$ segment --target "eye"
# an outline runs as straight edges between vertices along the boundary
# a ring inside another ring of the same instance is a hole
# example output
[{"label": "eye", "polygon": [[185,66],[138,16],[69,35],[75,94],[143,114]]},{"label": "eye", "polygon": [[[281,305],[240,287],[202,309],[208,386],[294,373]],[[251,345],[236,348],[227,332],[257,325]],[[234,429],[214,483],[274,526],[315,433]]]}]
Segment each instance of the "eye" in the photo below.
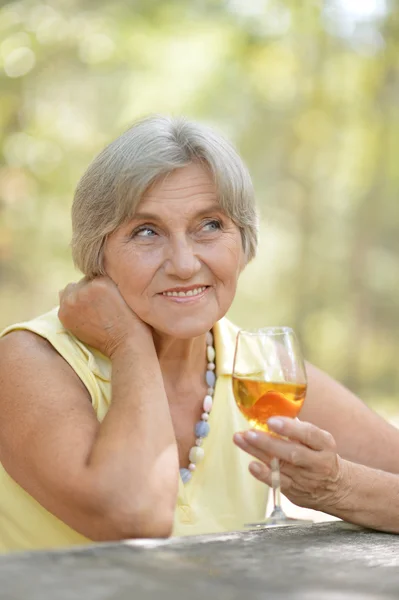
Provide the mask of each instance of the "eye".
[{"label": "eye", "polygon": [[212,232],[219,230],[222,228],[222,224],[219,220],[215,219],[208,221],[204,224],[203,229],[207,231]]},{"label": "eye", "polygon": [[132,238],[136,237],[145,238],[153,237],[157,235],[153,228],[147,225],[142,225],[134,230],[131,235]]}]

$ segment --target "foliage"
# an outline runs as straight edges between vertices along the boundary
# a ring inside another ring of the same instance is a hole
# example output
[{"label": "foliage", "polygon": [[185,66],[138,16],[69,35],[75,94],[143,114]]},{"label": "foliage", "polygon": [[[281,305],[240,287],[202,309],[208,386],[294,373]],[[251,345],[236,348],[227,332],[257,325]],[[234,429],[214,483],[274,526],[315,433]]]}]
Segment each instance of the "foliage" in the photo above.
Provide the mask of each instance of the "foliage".
[{"label": "foliage", "polygon": [[69,213],[74,187],[88,163],[100,149],[138,117],[153,112],[181,114],[208,122],[229,136],[239,148],[253,175],[262,217],[262,242],[258,258],[244,272],[231,317],[241,325],[291,324],[299,332],[307,357],[373,403],[398,398],[399,372],[397,365],[399,298],[394,287],[399,278],[397,209],[399,185],[399,1],[333,0],[329,2],[286,0],[174,0],[54,1],[22,0],[3,5],[0,11],[0,143],[3,161],[0,171],[0,327],[47,310],[57,302],[57,290],[78,276],[71,264],[68,245],[70,236]]}]

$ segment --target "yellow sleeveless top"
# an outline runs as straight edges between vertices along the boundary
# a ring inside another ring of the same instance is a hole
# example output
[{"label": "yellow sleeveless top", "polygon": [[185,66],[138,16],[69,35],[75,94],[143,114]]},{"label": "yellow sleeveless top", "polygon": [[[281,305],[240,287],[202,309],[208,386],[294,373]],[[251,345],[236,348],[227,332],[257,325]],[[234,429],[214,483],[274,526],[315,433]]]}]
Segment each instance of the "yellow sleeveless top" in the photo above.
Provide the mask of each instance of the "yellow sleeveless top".
[{"label": "yellow sleeveless top", "polygon": [[[217,383],[215,390],[213,408],[209,418],[210,432],[203,444],[205,455],[203,461],[199,463],[191,481],[184,485],[180,479],[174,523],[173,536],[180,536],[231,531],[241,529],[244,523],[262,520],[265,515],[268,488],[253,478],[247,470],[251,458],[233,444],[232,437],[234,433],[248,428],[248,424],[236,407],[232,391],[231,378],[236,334],[238,329],[225,318],[214,326]],[[45,509],[7,474],[0,462],[0,553],[25,550],[57,548],[93,543],[65,524]],[[111,363],[106,357],[94,349],[85,345],[64,329],[58,318],[56,309],[29,322],[14,325],[4,330],[1,336],[16,330],[29,330],[48,340],[78,375],[90,393],[93,407],[100,423],[104,417],[111,403]],[[248,360],[253,362],[252,351],[248,347]]]}]

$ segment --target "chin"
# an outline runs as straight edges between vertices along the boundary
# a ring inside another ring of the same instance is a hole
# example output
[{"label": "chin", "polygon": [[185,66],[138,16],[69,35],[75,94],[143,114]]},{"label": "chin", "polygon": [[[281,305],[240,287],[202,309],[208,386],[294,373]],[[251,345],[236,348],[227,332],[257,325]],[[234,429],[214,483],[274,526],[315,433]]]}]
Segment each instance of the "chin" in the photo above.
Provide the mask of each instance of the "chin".
[{"label": "chin", "polygon": [[185,317],[179,318],[170,323],[160,322],[148,323],[159,335],[165,335],[180,339],[192,339],[203,335],[212,329],[213,325],[224,315],[216,315],[214,319],[210,316],[203,315],[195,317]]}]

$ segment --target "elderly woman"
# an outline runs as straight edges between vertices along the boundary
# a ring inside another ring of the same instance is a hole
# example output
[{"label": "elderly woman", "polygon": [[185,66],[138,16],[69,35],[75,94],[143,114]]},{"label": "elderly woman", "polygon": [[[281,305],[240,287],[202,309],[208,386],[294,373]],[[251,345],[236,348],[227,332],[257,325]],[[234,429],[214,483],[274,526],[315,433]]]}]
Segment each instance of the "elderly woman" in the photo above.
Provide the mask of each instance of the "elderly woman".
[{"label": "elderly woman", "polygon": [[71,284],[60,294],[60,307],[34,320],[6,328],[0,343],[1,422],[0,433],[0,551],[70,546],[100,540],[194,534],[232,530],[264,517],[271,456],[278,456],[282,461],[282,491],[299,505],[323,510],[356,523],[399,532],[399,510],[380,500],[389,486],[399,493],[398,478],[388,472],[398,471],[399,436],[396,430],[364,406],[360,400],[315,367],[308,365],[308,393],[299,420],[278,419],[269,425],[285,439],[258,432],[237,433],[248,427],[235,406],[230,381],[237,328],[224,317],[234,298],[239,275],[256,253],[257,219],[250,178],[240,158],[228,143],[206,127],[179,119],[155,117],[139,122],[111,144],[93,161],[77,186],[73,207],[73,257],[85,277],[78,284]]}]

